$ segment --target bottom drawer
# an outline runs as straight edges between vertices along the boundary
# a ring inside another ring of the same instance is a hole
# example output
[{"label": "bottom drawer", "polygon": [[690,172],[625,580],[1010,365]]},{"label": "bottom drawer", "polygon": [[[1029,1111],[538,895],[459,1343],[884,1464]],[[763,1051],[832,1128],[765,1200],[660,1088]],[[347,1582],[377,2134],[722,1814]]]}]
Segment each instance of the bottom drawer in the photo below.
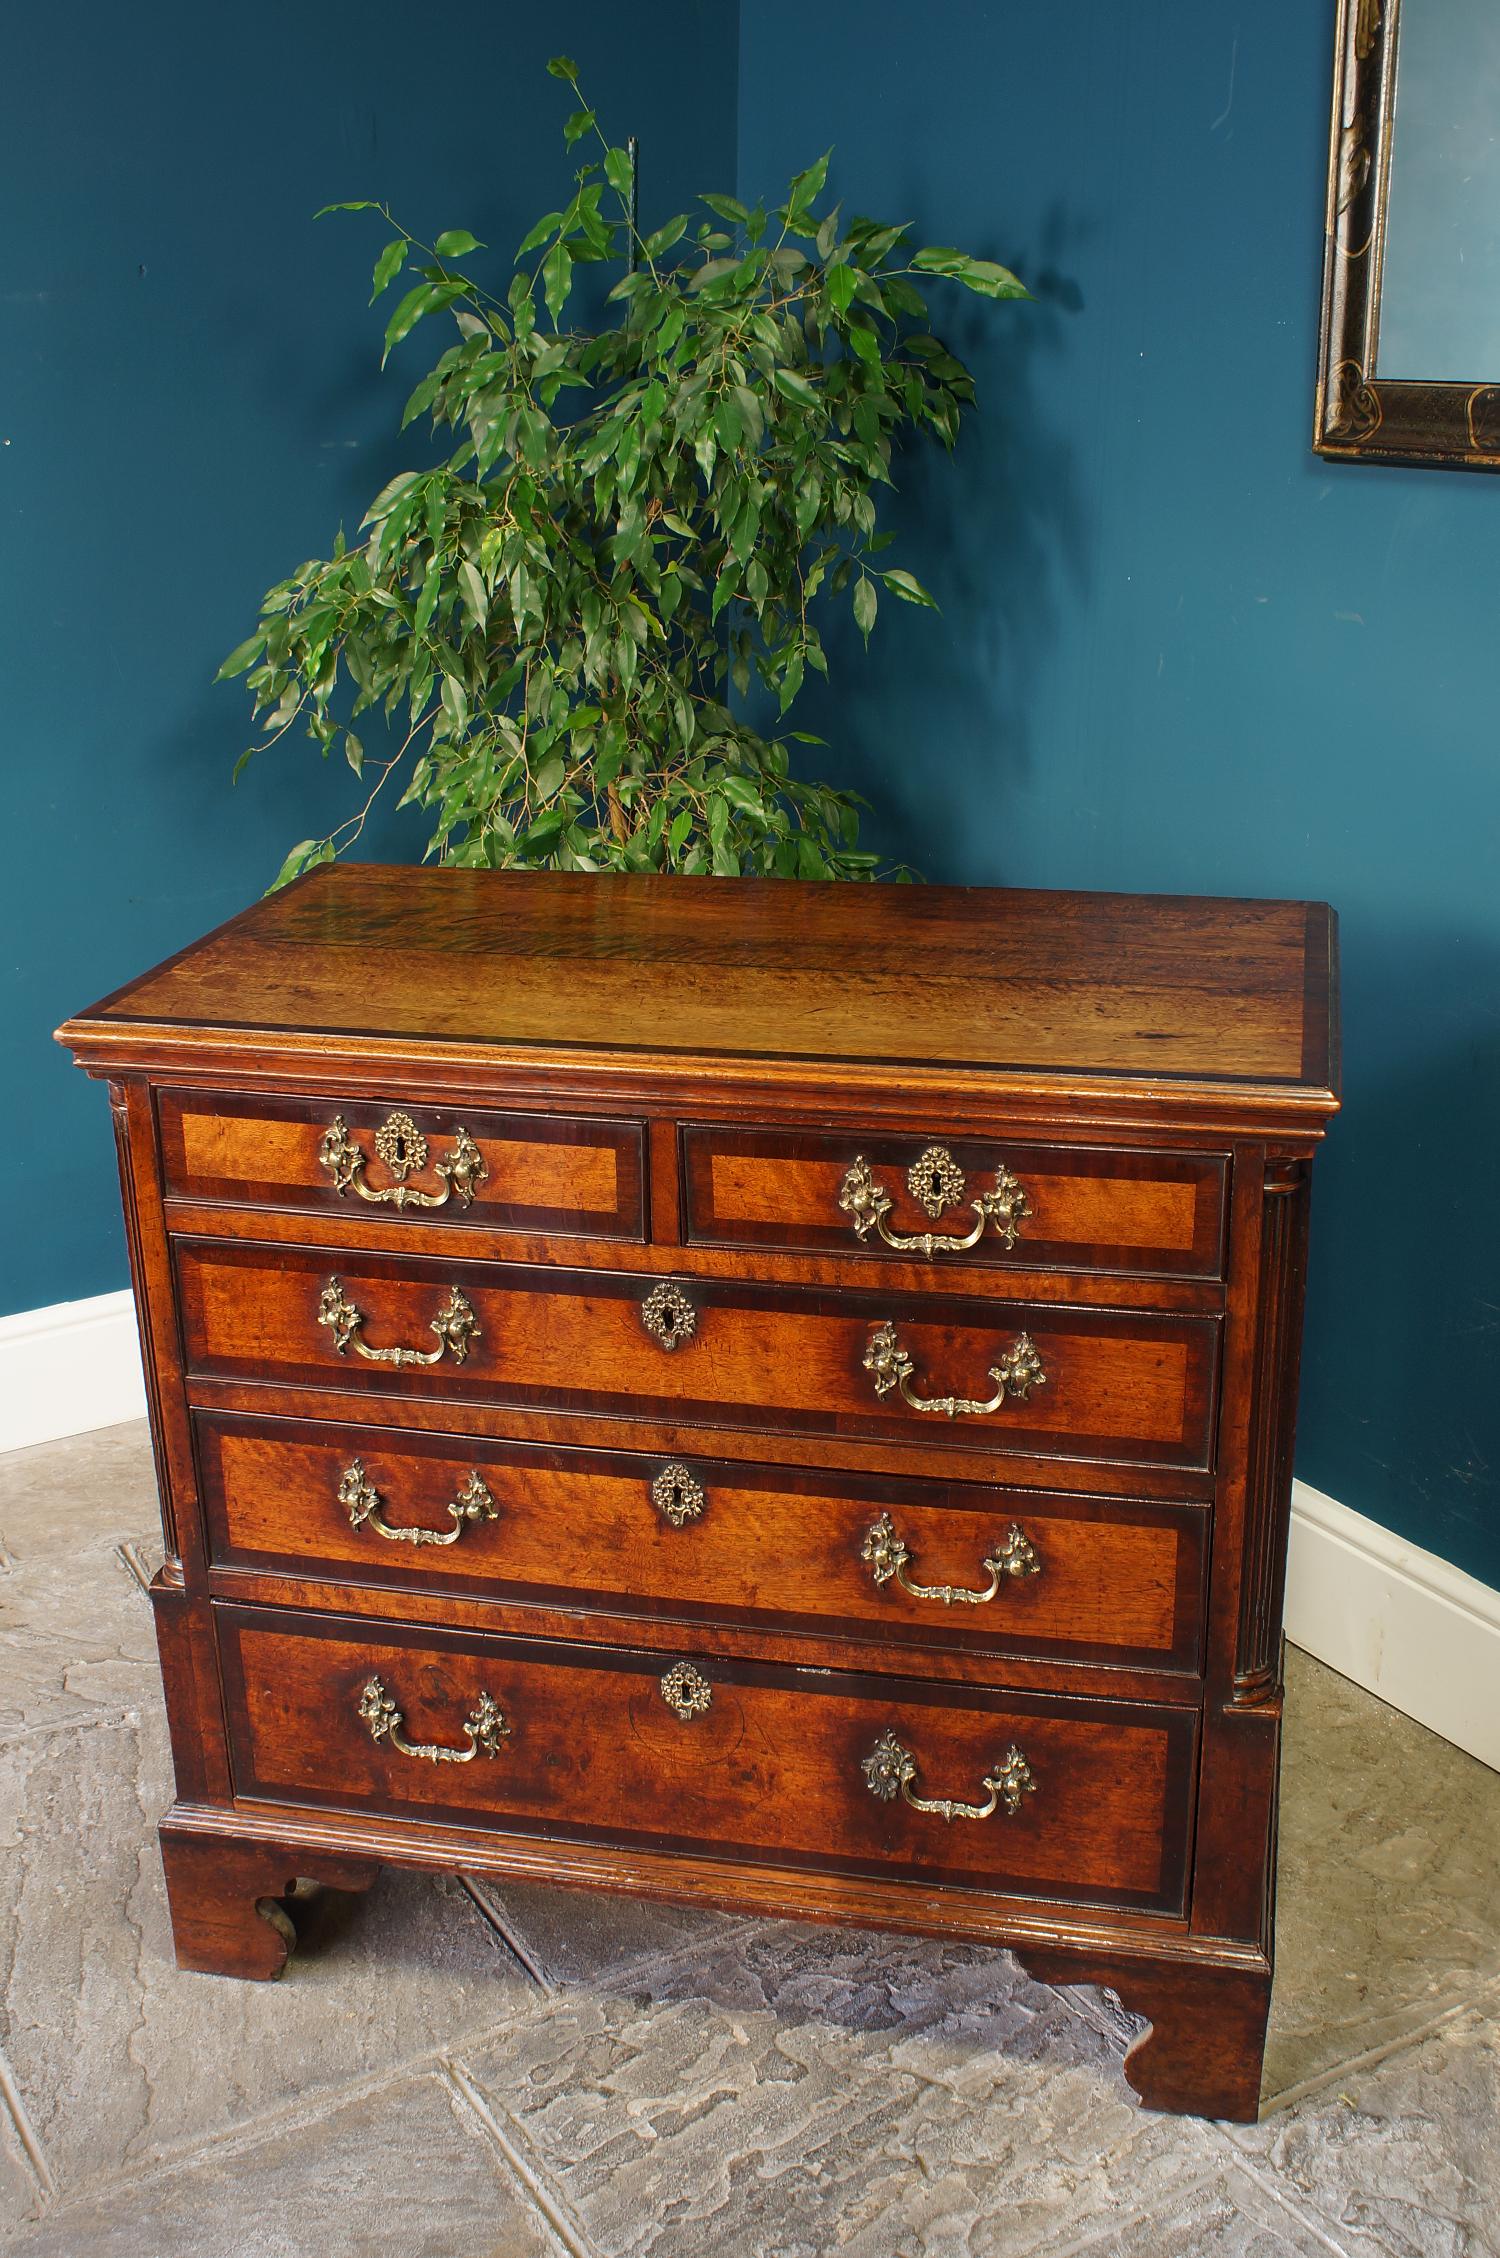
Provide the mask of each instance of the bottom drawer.
[{"label": "bottom drawer", "polygon": [[868,1875],[889,1874],[1083,1903],[1179,1912],[1183,1905],[1197,1722],[1195,1709],[960,1689],[913,1680],[414,1629],[264,1609],[216,1606],[236,1791],[246,1798],[420,1817],[562,1839],[603,1840]]}]

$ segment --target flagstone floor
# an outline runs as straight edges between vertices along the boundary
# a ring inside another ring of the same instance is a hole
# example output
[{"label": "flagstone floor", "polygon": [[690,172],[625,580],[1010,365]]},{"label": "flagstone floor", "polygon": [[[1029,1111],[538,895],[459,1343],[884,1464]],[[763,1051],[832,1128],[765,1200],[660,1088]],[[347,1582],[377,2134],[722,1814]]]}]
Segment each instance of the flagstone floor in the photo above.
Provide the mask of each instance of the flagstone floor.
[{"label": "flagstone floor", "polygon": [[1231,2128],[1140,2111],[1119,2069],[1124,2041],[1103,1999],[1034,1984],[1001,1953],[392,1873],[365,1899],[324,1893],[298,1908],[301,1942],[282,1983],[266,1987],[182,1974],[173,1965],[153,1829],[171,1789],[145,1584],[160,1555],[146,1433],[134,1425],[0,1458],[0,2245],[5,2258],[1000,2258],[1313,2258],[1496,2258],[1500,2251],[1500,1778],[1301,1655],[1291,1657],[1281,1856],[1279,1964],[1260,2124]]}]

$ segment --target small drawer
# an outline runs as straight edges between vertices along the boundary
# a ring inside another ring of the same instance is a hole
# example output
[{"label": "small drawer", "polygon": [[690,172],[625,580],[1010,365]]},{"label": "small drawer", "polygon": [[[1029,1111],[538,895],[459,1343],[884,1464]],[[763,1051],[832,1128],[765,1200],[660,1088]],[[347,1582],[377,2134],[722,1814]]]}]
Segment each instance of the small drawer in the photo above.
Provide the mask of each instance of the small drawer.
[{"label": "small drawer", "polygon": [[852,1254],[931,1262],[934,1272],[999,1266],[1152,1274],[1170,1277],[1218,1277],[1223,1271],[1226,1164],[1221,1156],[1043,1145],[1005,1136],[989,1140],[844,1132],[831,1134],[686,1125],[681,1131],[687,1243]]},{"label": "small drawer", "polygon": [[964,1451],[1209,1468],[1220,1328],[1213,1318],[589,1271],[179,1238],[174,1245],[187,1364],[194,1375],[484,1401],[534,1409],[851,1436]]},{"label": "small drawer", "polygon": [[491,1231],[643,1239],[643,1127],[640,1122],[484,1111],[468,1106],[420,1106],[407,1101],[279,1099],[164,1089],[156,1101],[167,1194],[201,1202],[470,1225]]},{"label": "small drawer", "polygon": [[239,1797],[311,1804],[528,1834],[782,1863],[817,1870],[913,1878],[1053,1899],[1177,1913],[1183,1904],[1197,1710],[1028,1695],[768,1664],[463,1634],[217,1605],[235,1787]]},{"label": "small drawer", "polygon": [[702,1459],[668,1461],[617,1453],[199,1412],[195,1418],[200,1485],[215,1564],[540,1603],[586,1604],[604,1613],[657,1616],[1001,1655],[1189,1671],[1199,1666],[1207,1515],[1202,1508],[961,1484],[930,1484]]}]

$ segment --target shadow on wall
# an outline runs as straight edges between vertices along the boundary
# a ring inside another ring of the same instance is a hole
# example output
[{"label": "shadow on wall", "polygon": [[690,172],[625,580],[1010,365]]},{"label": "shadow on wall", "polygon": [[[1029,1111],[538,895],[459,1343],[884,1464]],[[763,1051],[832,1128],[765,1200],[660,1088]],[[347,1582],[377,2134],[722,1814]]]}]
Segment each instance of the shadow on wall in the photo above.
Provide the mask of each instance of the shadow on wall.
[{"label": "shadow on wall", "polygon": [[[928,439],[895,458],[887,524],[896,536],[890,558],[916,572],[941,607],[936,615],[883,594],[873,638],[884,645],[881,665],[870,664],[844,598],[824,610],[831,679],[798,703],[793,720],[830,740],[818,762],[837,783],[859,791],[869,783],[861,746],[903,746],[901,757],[882,759],[879,803],[867,821],[867,844],[932,876],[1006,882],[1002,845],[1007,803],[1032,777],[1040,694],[1052,669],[1061,613],[1089,595],[1089,544],[1077,442],[1049,406],[1056,374],[1068,360],[1070,323],[1083,310],[1083,294],[1070,269],[1092,228],[1054,202],[1033,257],[1011,261],[1034,295],[1032,303],[990,305],[942,283],[930,291],[935,330],[971,369],[977,392],[952,457]],[[942,743],[933,742],[929,718],[936,684],[941,684]],[[983,870],[973,869],[976,841],[983,847]]]},{"label": "shadow on wall", "polygon": [[[1315,1174],[1308,1314],[1297,1469],[1305,1478],[1426,1547],[1442,1526],[1444,1551],[1482,1580],[1500,1588],[1500,1526],[1493,1508],[1500,1471],[1500,1287],[1500,1169],[1455,1141],[1452,1123],[1478,1120],[1500,1128],[1500,1040],[1493,1023],[1493,998],[1500,993],[1500,953],[1491,934],[1442,930],[1423,940],[1405,930],[1398,936],[1364,935],[1359,951],[1346,950],[1347,1125],[1335,1120]],[[1387,1019],[1405,1030],[1427,1024],[1432,1047],[1385,1075],[1373,1064],[1388,1052]],[[1338,1251],[1337,1270],[1320,1258],[1323,1245]]]}]

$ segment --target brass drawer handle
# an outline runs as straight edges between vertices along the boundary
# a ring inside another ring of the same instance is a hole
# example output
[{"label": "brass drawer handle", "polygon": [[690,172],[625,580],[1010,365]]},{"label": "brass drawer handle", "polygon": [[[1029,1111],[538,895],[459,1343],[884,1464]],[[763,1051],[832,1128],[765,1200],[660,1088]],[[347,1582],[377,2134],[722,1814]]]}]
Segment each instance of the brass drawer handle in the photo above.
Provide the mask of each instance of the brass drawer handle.
[{"label": "brass drawer handle", "polygon": [[[918,1252],[929,1258],[942,1253],[961,1253],[977,1245],[989,1224],[1007,1251],[1015,1249],[1019,1222],[1033,1213],[1023,1183],[1001,1163],[996,1167],[993,1187],[969,1203],[978,1220],[966,1235],[930,1233],[907,1235],[892,1231],[885,1220],[893,1204],[891,1195],[873,1175],[865,1156],[859,1155],[847,1171],[838,1194],[838,1207],[850,1216],[856,1236],[864,1242],[873,1227],[888,1246],[902,1253]],[[948,1150],[935,1144],[924,1151],[906,1174],[909,1192],[933,1220],[963,1199],[967,1181]]]},{"label": "brass drawer handle", "polygon": [[1032,1387],[1046,1385],[1047,1375],[1028,1333],[1020,1333],[1011,1349],[988,1372],[996,1384],[994,1395],[986,1400],[951,1397],[921,1397],[910,1386],[915,1367],[911,1355],[901,1347],[894,1325],[886,1320],[872,1334],[863,1359],[864,1368],[872,1374],[876,1395],[883,1396],[897,1386],[905,1402],[914,1410],[952,1418],[961,1415],[984,1416],[1000,1411],[1008,1396],[1026,1402]]},{"label": "brass drawer handle", "polygon": [[898,1793],[913,1810],[936,1815],[949,1822],[956,1818],[984,1820],[1000,1809],[1012,1817],[1020,1810],[1023,1796],[1035,1792],[1035,1778],[1021,1751],[1012,1743],[1003,1759],[981,1781],[989,1796],[983,1805],[955,1799],[922,1797],[914,1793],[911,1784],[918,1772],[912,1752],[888,1729],[861,1764],[870,1793],[883,1802],[892,1801]]},{"label": "brass drawer handle", "polygon": [[342,1475],[337,1492],[338,1500],[347,1510],[352,1528],[368,1527],[384,1539],[420,1546],[447,1546],[456,1543],[471,1523],[499,1518],[495,1501],[477,1472],[473,1472],[445,1509],[454,1525],[448,1530],[388,1524],[382,1517],[382,1495],[370,1480],[360,1459],[354,1459]]},{"label": "brass drawer handle", "polygon": [[477,1704],[462,1724],[468,1745],[462,1749],[440,1744],[409,1743],[402,1735],[403,1713],[387,1692],[378,1674],[366,1681],[358,1705],[358,1714],[377,1744],[385,1738],[403,1756],[439,1763],[468,1763],[479,1753],[492,1758],[498,1754],[500,1741],[511,1736],[511,1726],[488,1692],[481,1692]]},{"label": "brass drawer handle", "polygon": [[1012,1524],[1004,1538],[981,1563],[991,1579],[986,1587],[978,1590],[948,1585],[923,1585],[908,1576],[907,1565],[913,1557],[904,1540],[898,1535],[889,1513],[883,1513],[867,1532],[860,1555],[870,1567],[873,1580],[878,1587],[894,1578],[914,1598],[939,1601],[946,1605],[960,1604],[981,1605],[995,1599],[1005,1581],[1032,1577],[1040,1574],[1042,1563],[1036,1551],[1017,1525]]},{"label": "brass drawer handle", "polygon": [[358,1355],[370,1361],[402,1367],[435,1365],[449,1352],[457,1364],[465,1362],[471,1342],[480,1338],[480,1327],[470,1303],[456,1287],[450,1287],[446,1301],[428,1328],[437,1336],[439,1346],[431,1352],[399,1346],[372,1349],[360,1336],[366,1317],[346,1296],[340,1277],[329,1278],[320,1298],[317,1322],[331,1330],[337,1352],[343,1355],[352,1345]]},{"label": "brass drawer handle", "polygon": [[427,1141],[407,1113],[394,1111],[374,1134],[376,1154],[397,1181],[387,1187],[371,1187],[363,1178],[370,1159],[350,1135],[344,1115],[336,1115],[320,1143],[318,1157],[342,1197],[352,1190],[370,1204],[391,1204],[399,1211],[409,1208],[437,1209],[453,1198],[464,1208],[471,1204],[476,1188],[488,1174],[481,1150],[465,1127],[455,1129],[453,1149],[435,1161],[436,1172],[443,1180],[441,1191],[431,1192],[406,1183],[406,1178],[427,1166]]}]

